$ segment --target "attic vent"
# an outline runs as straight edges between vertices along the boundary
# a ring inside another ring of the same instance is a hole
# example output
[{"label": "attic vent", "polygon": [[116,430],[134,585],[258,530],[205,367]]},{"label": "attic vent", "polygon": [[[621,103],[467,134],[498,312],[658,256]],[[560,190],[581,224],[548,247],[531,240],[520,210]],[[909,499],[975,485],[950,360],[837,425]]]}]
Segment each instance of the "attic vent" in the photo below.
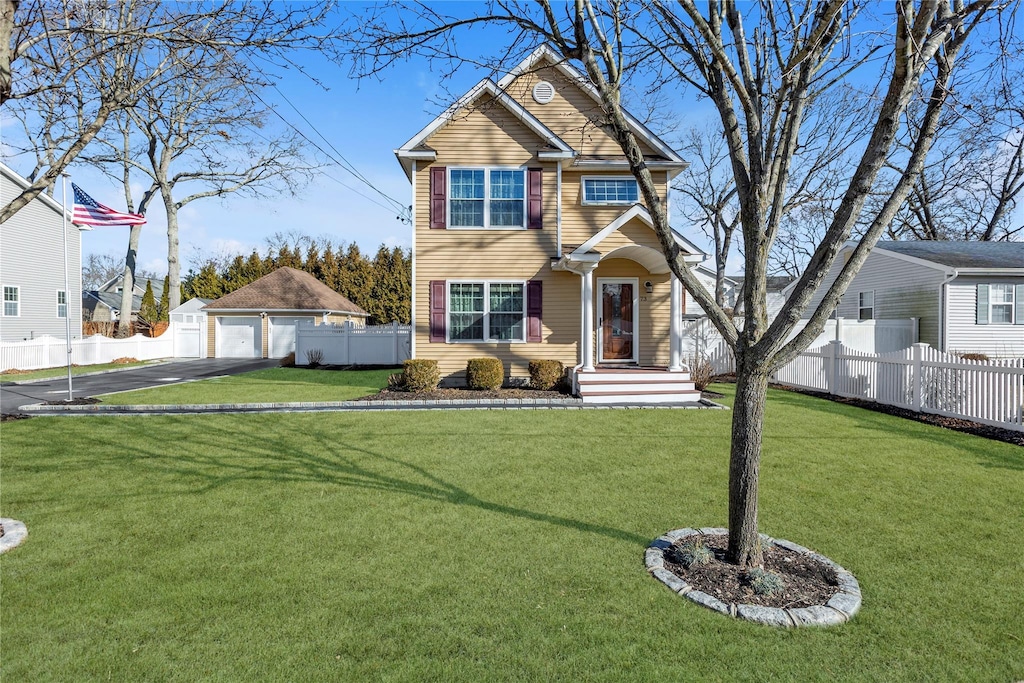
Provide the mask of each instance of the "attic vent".
[{"label": "attic vent", "polygon": [[532,91],[532,94],[535,101],[540,104],[546,104],[552,101],[555,91],[553,85],[546,81],[541,81],[535,85]]}]

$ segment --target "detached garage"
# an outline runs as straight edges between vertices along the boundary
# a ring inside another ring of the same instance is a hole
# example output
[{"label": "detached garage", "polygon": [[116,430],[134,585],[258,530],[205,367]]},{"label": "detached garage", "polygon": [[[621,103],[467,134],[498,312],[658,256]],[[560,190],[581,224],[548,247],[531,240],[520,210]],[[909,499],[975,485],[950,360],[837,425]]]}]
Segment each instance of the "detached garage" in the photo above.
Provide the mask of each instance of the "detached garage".
[{"label": "detached garage", "polygon": [[351,322],[359,326],[365,325],[368,314],[345,297],[331,289],[306,272],[287,267],[283,267],[235,291],[207,304],[203,309],[207,315],[207,334],[208,356],[220,358],[283,358],[294,351],[296,326],[301,323],[334,323]]}]

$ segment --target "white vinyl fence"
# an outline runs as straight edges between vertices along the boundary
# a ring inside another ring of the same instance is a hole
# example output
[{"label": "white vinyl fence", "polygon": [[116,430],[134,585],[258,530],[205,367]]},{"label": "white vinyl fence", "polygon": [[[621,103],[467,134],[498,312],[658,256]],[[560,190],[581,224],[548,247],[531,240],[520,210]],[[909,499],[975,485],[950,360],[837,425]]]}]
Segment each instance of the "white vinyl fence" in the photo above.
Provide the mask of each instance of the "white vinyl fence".
[{"label": "white vinyl fence", "polygon": [[[108,363],[118,358],[127,357],[144,360],[174,357],[173,325],[159,337],[153,338],[137,335],[124,339],[118,339],[97,335],[72,341],[72,363],[78,365],[88,365]],[[43,336],[30,340],[0,343],[0,371],[12,369],[31,370],[64,366],[67,362],[66,340],[58,337]]]},{"label": "white vinyl fence", "polygon": [[340,324],[327,324],[299,323],[296,327],[296,365],[308,364],[310,354],[318,350],[323,355],[319,363],[333,365],[399,365],[411,357],[411,326],[394,323],[389,325],[358,327],[349,322]]},{"label": "white vinyl fence", "polygon": [[966,360],[934,349],[925,344],[914,344],[911,348],[890,353],[872,354],[851,349],[837,341],[821,347],[810,349],[775,374],[774,381],[798,387],[818,390],[840,396],[865,399],[918,411],[962,418],[1024,432],[1024,359],[981,361]]}]

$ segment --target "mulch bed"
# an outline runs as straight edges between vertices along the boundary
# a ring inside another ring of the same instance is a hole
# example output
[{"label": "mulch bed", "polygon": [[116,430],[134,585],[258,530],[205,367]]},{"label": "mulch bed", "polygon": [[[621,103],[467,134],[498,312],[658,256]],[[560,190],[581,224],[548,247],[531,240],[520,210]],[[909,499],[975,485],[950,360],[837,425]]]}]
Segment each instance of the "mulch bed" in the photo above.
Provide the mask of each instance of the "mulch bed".
[{"label": "mulch bed", "polygon": [[772,384],[772,387],[803,394],[894,416],[936,426],[955,431],[967,433],[989,439],[1024,446],[1024,433],[963,419],[921,412],[861,399],[840,397],[822,392],[802,389],[780,384]]},{"label": "mulch bed", "polygon": [[62,405],[91,405],[101,403],[101,399],[90,397],[83,397],[70,400],[65,399],[61,400],[56,400],[44,402],[43,405],[51,405],[55,406]]},{"label": "mulch bed", "polygon": [[16,420],[27,419],[31,417],[31,416],[25,414],[17,413],[10,414],[8,413],[0,414],[0,422],[7,422]]},{"label": "mulch bed", "polygon": [[[838,583],[835,571],[830,567],[807,556],[774,546],[764,549],[764,568],[781,576],[784,589],[773,595],[757,595],[747,581],[746,569],[724,561],[729,537],[725,535],[707,535],[699,538],[712,551],[713,559],[706,565],[687,568],[672,561],[674,555],[671,548],[664,553],[664,561],[667,569],[696,589],[713,596],[726,603],[738,603],[781,608],[796,608],[823,605],[838,592]],[[675,548],[695,541],[692,536],[674,544]]]}]

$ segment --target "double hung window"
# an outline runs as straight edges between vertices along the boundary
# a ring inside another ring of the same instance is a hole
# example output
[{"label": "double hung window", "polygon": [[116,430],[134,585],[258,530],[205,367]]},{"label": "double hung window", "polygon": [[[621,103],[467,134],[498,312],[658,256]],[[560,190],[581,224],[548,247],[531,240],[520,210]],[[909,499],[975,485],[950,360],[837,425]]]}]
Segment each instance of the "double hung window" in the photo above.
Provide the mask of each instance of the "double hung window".
[{"label": "double hung window", "polygon": [[66,291],[56,291],[57,299],[57,318],[65,318],[68,316],[67,305],[67,296]]},{"label": "double hung window", "polygon": [[872,320],[874,317],[873,313],[874,309],[874,293],[872,290],[867,292],[860,292],[858,295],[858,320]]},{"label": "double hung window", "polygon": [[990,315],[989,319],[992,324],[1013,324],[1014,306],[1014,284],[991,284],[989,287],[989,295]]},{"label": "double hung window", "polygon": [[637,182],[635,178],[583,178],[583,204],[618,205],[631,205],[639,202],[639,195]]},{"label": "double hung window", "polygon": [[20,315],[20,289],[16,286],[3,286],[3,316],[16,317]]},{"label": "double hung window", "polygon": [[477,341],[484,342],[507,341],[525,341],[526,300],[524,282],[449,282],[449,313],[448,328],[450,341]]},{"label": "double hung window", "polygon": [[525,171],[521,169],[450,168],[449,173],[449,227],[478,228],[526,228],[526,204]]}]

